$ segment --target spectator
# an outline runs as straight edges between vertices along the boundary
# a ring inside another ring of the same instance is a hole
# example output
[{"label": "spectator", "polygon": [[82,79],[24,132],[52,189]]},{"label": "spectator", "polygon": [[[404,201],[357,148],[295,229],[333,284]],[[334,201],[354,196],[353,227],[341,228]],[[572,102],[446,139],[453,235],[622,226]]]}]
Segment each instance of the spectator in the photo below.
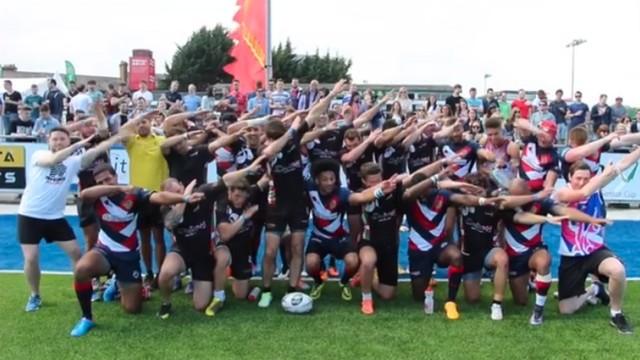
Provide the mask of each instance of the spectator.
[{"label": "spectator", "polygon": [[518,108],[520,110],[520,114],[522,118],[529,119],[531,108],[531,103],[527,100],[526,95],[526,93],[524,89],[520,89],[518,93],[518,98],[513,101],[511,105],[512,109],[514,108]]},{"label": "spectator", "polygon": [[460,95],[462,91],[462,86],[459,84],[454,85],[454,86],[452,95],[446,98],[445,103],[449,106],[451,111],[456,115],[459,111],[460,106],[459,105],[460,103],[463,99]]},{"label": "spectator", "polygon": [[275,115],[280,115],[284,114],[287,107],[290,101],[290,94],[284,90],[284,83],[282,79],[277,79],[276,86],[275,90],[270,93],[269,103],[271,108],[272,113]]},{"label": "spectator", "polygon": [[69,97],[73,97],[73,96],[77,95],[78,92],[76,82],[72,80],[73,81],[69,81],[69,85],[68,92]]},{"label": "spectator", "polygon": [[122,126],[128,122],[128,111],[129,105],[125,102],[121,102],[119,105],[119,111],[111,116],[108,120],[108,124],[110,133],[114,134],[118,132],[121,126]]},{"label": "spectator", "polygon": [[507,93],[503,91],[503,92],[500,93],[500,97],[498,101],[498,107],[500,111],[500,114],[506,122],[509,118],[510,120],[511,112],[511,105],[508,103],[507,98]]},{"label": "spectator", "polygon": [[459,102],[458,106],[457,117],[463,122],[465,129],[469,124],[468,122],[469,118],[469,112],[468,105],[465,99],[463,99]]},{"label": "spectator", "polygon": [[44,102],[44,98],[38,93],[38,86],[34,83],[31,87],[31,93],[25,98],[24,103],[32,108],[31,119],[38,119],[39,115],[40,107]]},{"label": "spectator", "polygon": [[625,129],[625,133],[637,133],[638,131],[638,126],[636,121],[631,122],[633,121],[631,119],[627,114],[620,119],[619,125],[623,126]]},{"label": "spectator", "polygon": [[73,114],[78,113],[76,112],[81,111],[85,114],[88,114],[92,107],[92,99],[88,94],[83,83],[77,87],[78,93],[71,100],[69,104],[69,111]]},{"label": "spectator", "polygon": [[[495,98],[494,91],[492,88],[488,88],[484,98],[483,99],[483,103],[484,115],[488,115],[489,111],[489,109],[493,104],[497,110],[498,107],[499,109],[499,103],[497,99]],[[490,116],[487,116],[487,118],[490,117]]]},{"label": "spectator", "polygon": [[361,110],[362,104],[361,98],[359,92],[355,92],[350,95],[350,100],[348,104],[345,105],[351,109],[351,113],[355,119],[359,116]]},{"label": "spectator", "polygon": [[48,104],[42,104],[39,110],[40,116],[36,120],[33,128],[32,135],[37,136],[39,141],[45,142],[51,130],[60,126],[60,122],[55,118],[51,116],[50,108]]},{"label": "spectator", "polygon": [[532,103],[532,111],[534,112],[539,111],[539,104],[541,100],[548,100],[547,97],[546,92],[542,89],[537,91],[536,96]]},{"label": "spectator", "polygon": [[20,105],[19,110],[18,119],[11,122],[9,132],[9,134],[14,135],[18,135],[27,137],[32,135],[34,124],[30,117],[31,112],[32,110],[30,106],[26,105]]},{"label": "spectator", "polygon": [[249,113],[257,109],[255,115],[255,116],[259,117],[266,116],[270,114],[269,101],[265,96],[265,90],[259,87],[256,91],[256,96],[250,99],[248,103],[248,107],[247,109]]},{"label": "spectator", "polygon": [[170,85],[170,87],[169,91],[165,93],[165,97],[169,107],[176,105],[176,103],[181,106],[183,100],[182,96],[178,91],[179,87],[179,83],[177,80],[173,80]]},{"label": "spectator", "polygon": [[477,98],[477,91],[475,87],[471,87],[469,90],[469,95],[470,95],[468,99],[466,99],[469,109],[473,109],[477,111],[479,115],[480,114],[484,114],[483,102],[482,99]]},{"label": "spectator", "polygon": [[184,104],[185,110],[189,112],[193,112],[197,111],[201,103],[201,98],[196,93],[196,86],[193,84],[189,84],[188,87],[188,94],[184,96],[183,100]]},{"label": "spectator", "polygon": [[413,101],[409,98],[407,89],[405,87],[401,87],[399,90],[396,100],[400,104],[403,117],[404,115],[405,117],[408,113],[413,112]]},{"label": "spectator", "polygon": [[623,98],[621,97],[616,97],[614,106],[611,107],[611,109],[612,123],[615,124],[619,123],[627,114],[627,110],[625,106],[623,104]]},{"label": "spectator", "polygon": [[[465,135],[465,139],[472,142],[479,143],[483,135],[483,129],[481,123],[478,119],[474,119],[476,120],[470,120],[470,124],[469,129],[464,135]],[[472,113],[476,113],[476,109],[471,109],[470,114]]]},{"label": "spectator", "polygon": [[247,107],[247,95],[240,92],[239,81],[240,80],[234,79],[231,88],[228,95],[234,98],[237,105],[236,111],[237,115],[239,115],[245,112]]},{"label": "spectator", "polygon": [[111,116],[119,111],[119,105],[124,102],[124,103],[128,103],[131,101],[132,97],[125,83],[123,82],[118,84],[118,88],[112,90],[108,92],[106,103],[106,115]]},{"label": "spectator", "polygon": [[57,87],[57,83],[55,79],[49,79],[49,88],[44,97],[46,101],[49,105],[52,116],[59,120],[62,120],[62,114],[65,108],[64,103],[65,96]]},{"label": "spectator", "polygon": [[18,107],[22,100],[22,95],[18,92],[13,89],[11,80],[4,80],[4,87],[5,91],[2,96],[4,104],[4,113],[2,119],[3,132],[5,135],[10,133],[9,131],[12,123],[18,120]]},{"label": "spectator", "polygon": [[208,86],[206,94],[202,97],[200,107],[202,110],[213,111],[215,104],[214,87],[212,86]]},{"label": "spectator", "polygon": [[437,99],[435,95],[430,95],[426,103],[425,107],[425,111],[428,115],[437,114],[439,111],[439,107],[437,103]]},{"label": "spectator", "polygon": [[291,87],[290,92],[289,90],[290,96],[289,105],[295,109],[298,109],[299,101],[302,94],[302,90],[299,86],[299,82],[297,78],[293,78],[291,81]]},{"label": "spectator", "polygon": [[[270,99],[271,97],[272,92],[276,91],[275,90],[275,84],[274,80],[270,79],[268,82],[267,87],[265,94],[265,98]],[[259,87],[262,88],[262,86]]]},{"label": "spectator", "polygon": [[[91,99],[91,103],[94,104],[103,103],[104,99],[104,94],[98,88],[97,90],[97,85],[95,80],[89,80],[87,83],[87,94]],[[92,105],[88,110],[89,110],[88,114],[94,114],[94,109]]]},{"label": "spectator", "polygon": [[611,122],[612,118],[611,109],[606,102],[607,100],[607,94],[601,94],[598,103],[592,107],[591,112],[591,119],[594,131],[601,125],[606,125],[611,127]]},{"label": "spectator", "polygon": [[554,116],[556,120],[558,127],[558,140],[561,142],[565,142],[568,134],[566,120],[566,116],[568,108],[566,103],[563,99],[563,92],[560,88],[555,92],[556,98],[550,103],[550,111]]},{"label": "spectator", "polygon": [[568,110],[566,117],[571,120],[569,126],[567,130],[569,131],[573,128],[582,124],[585,123],[587,114],[589,110],[588,106],[582,102],[582,94],[579,90],[575,94],[575,101],[569,105]]},{"label": "spectator", "polygon": [[404,121],[404,117],[401,104],[397,99],[392,105],[391,111],[389,115],[389,119],[394,120],[397,125],[401,125]]},{"label": "spectator", "polygon": [[133,93],[132,98],[132,99],[135,103],[139,97],[143,97],[145,99],[146,103],[151,104],[153,101],[153,93],[151,93],[148,89],[148,85],[147,81],[143,80],[142,80],[139,85],[139,90]]},{"label": "spectator", "polygon": [[534,113],[531,117],[531,121],[534,126],[537,127],[544,121],[551,120],[555,123],[557,122],[555,117],[553,113],[549,112],[549,107],[546,99],[540,99],[538,103],[538,111]]},{"label": "spectator", "polygon": [[298,109],[301,110],[309,109],[320,97],[320,93],[318,87],[319,83],[315,79],[310,82],[309,87],[302,95],[299,101],[298,105]]},{"label": "spectator", "polygon": [[148,105],[143,97],[139,97],[135,103],[135,107],[133,111],[129,114],[130,118],[134,118],[139,116],[147,112],[148,110]]}]

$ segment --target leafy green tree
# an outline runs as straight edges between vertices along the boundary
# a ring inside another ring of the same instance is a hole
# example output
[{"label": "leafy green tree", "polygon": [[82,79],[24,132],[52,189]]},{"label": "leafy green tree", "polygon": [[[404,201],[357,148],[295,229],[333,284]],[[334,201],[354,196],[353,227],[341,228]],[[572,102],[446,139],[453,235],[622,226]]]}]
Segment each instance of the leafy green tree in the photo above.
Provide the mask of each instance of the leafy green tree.
[{"label": "leafy green tree", "polygon": [[230,51],[234,45],[233,41],[229,38],[227,30],[220,25],[216,25],[213,29],[208,29],[204,27],[193,33],[187,42],[183,46],[178,45],[177,50],[173,57],[171,66],[165,63],[167,76],[162,84],[163,88],[168,88],[170,80],[178,80],[182,91],[191,83],[195,84],[199,90],[204,90],[209,84],[213,84],[221,82],[230,82],[233,78],[228,74],[222,68],[235,60],[230,54]]}]

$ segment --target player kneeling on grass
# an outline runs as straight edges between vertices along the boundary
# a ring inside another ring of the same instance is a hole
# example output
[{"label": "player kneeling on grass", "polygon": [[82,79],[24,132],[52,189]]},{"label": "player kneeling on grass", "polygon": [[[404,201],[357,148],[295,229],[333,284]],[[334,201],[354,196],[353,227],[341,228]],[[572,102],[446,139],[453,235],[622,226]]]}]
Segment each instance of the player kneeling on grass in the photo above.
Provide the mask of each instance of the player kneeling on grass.
[{"label": "player kneeling on grass", "polygon": [[213,273],[214,265],[213,248],[211,240],[211,230],[212,214],[215,201],[224,190],[224,186],[215,183],[202,185],[197,188],[195,179],[185,188],[176,178],[169,178],[163,182],[161,190],[187,197],[195,192],[204,194],[204,201],[190,204],[182,203],[163,208],[165,227],[174,234],[175,243],[163,262],[159,275],[159,286],[162,298],[162,302],[158,315],[161,319],[169,319],[171,312],[171,295],[174,284],[174,279],[187,269],[191,269],[193,284],[193,306],[198,311],[204,311],[210,301],[213,287]]},{"label": "player kneeling on grass", "polygon": [[340,186],[339,178],[340,164],[333,160],[324,159],[315,161],[312,169],[313,179],[307,182],[306,187],[312,212],[312,232],[307,249],[306,258],[307,273],[315,280],[310,295],[312,299],[319,299],[325,284],[321,276],[322,266],[322,260],[327,255],[331,255],[340,260],[344,260],[345,267],[340,282],[342,299],[349,302],[352,298],[349,280],[358,269],[358,257],[355,246],[345,228],[347,210],[352,204],[368,202],[385,195],[386,188],[382,187],[370,188],[360,193],[351,192],[348,188]]},{"label": "player kneeling on grass", "polygon": [[76,266],[74,273],[74,285],[83,316],[70,332],[72,336],[84,336],[96,325],[93,321],[91,305],[92,290],[91,279],[97,276],[106,275],[113,269],[121,291],[121,304],[127,313],[139,313],[142,305],[142,286],[140,274],[140,265],[139,242],[137,235],[137,220],[140,209],[148,203],[159,205],[170,205],[180,203],[198,203],[204,196],[201,192],[187,196],[166,192],[149,192],[142,189],[128,186],[118,186],[115,169],[110,164],[101,164],[94,169],[94,175],[97,185],[82,191],[79,196],[86,202],[93,202],[100,226],[100,230],[96,246],[81,257]]},{"label": "player kneeling on grass", "polygon": [[252,218],[259,210],[259,203],[269,183],[268,177],[264,176],[254,185],[250,185],[245,176],[237,176],[244,172],[239,171],[224,175],[224,180],[228,187],[227,196],[222,200],[218,201],[216,212],[216,217],[219,240],[215,251],[216,261],[216,267],[214,276],[215,284],[214,297],[205,312],[207,316],[215,316],[222,308],[226,299],[225,290],[225,283],[227,278],[226,269],[230,267],[230,274],[233,278],[232,290],[236,299],[246,299],[249,292],[249,283],[252,273],[252,265],[251,260],[254,232],[262,230],[257,227]]},{"label": "player kneeling on grass", "polygon": [[470,193],[477,193],[485,191],[477,186],[457,181],[443,179],[455,171],[455,166],[450,166],[429,178],[426,174],[417,174],[412,176],[411,182],[412,186],[407,189],[404,195],[406,216],[409,227],[409,265],[413,297],[417,301],[424,301],[424,292],[428,288],[435,265],[442,267],[449,267],[449,282],[447,300],[444,306],[446,317],[451,320],[457,320],[459,315],[456,303],[456,299],[463,272],[463,258],[459,247],[454,243],[447,241],[450,224],[447,219],[455,214],[454,206],[478,207],[487,206],[494,206],[499,202],[499,198],[486,198],[473,195],[453,192],[447,189],[455,189]]},{"label": "player kneeling on grass", "polygon": [[[559,270],[559,309],[562,314],[571,314],[577,311],[591,298],[598,297],[605,305],[609,302],[611,317],[610,324],[623,334],[630,334],[634,331],[622,312],[622,306],[626,281],[625,266],[605,245],[604,233],[606,221],[606,206],[600,190],[628,168],[640,159],[640,148],[637,148],[620,160],[617,164],[607,166],[601,174],[594,176],[586,163],[579,162],[572,165],[569,171],[569,181],[568,186],[557,191],[555,195],[557,200],[568,204],[570,208],[577,209],[601,220],[602,224],[566,220],[562,221],[560,248],[561,260]],[[585,291],[584,284],[589,274],[594,274],[603,281],[608,281],[609,296],[605,295],[604,286],[597,282]]]}]

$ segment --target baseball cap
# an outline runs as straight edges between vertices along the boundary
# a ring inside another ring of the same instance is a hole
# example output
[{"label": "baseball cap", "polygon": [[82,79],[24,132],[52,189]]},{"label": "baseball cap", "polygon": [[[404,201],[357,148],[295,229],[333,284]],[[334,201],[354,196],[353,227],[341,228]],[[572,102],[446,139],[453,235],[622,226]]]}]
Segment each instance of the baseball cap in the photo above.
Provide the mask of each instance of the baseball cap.
[{"label": "baseball cap", "polygon": [[556,138],[557,130],[557,126],[555,122],[550,120],[545,120],[540,124],[540,128],[546,133],[551,136],[555,139]]}]

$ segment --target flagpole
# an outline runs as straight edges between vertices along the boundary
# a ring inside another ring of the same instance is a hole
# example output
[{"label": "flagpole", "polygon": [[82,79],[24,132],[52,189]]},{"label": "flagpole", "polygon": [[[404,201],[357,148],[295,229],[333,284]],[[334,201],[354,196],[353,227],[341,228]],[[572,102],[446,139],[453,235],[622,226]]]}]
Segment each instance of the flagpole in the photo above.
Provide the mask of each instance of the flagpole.
[{"label": "flagpole", "polygon": [[272,57],[271,34],[271,0],[266,0],[266,42],[265,40],[266,46],[266,77],[265,86],[272,77],[273,76],[272,71],[273,70],[272,65]]}]

